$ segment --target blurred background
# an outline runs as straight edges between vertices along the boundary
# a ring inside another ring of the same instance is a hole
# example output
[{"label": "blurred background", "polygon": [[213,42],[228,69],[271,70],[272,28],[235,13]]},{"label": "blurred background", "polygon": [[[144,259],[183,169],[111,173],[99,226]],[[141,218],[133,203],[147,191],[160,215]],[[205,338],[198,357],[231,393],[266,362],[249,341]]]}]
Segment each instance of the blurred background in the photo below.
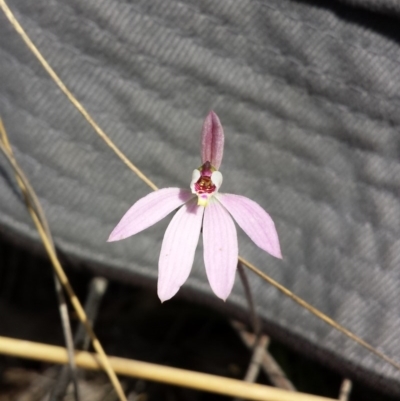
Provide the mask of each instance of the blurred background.
[{"label": "blurred background", "polygon": [[[244,343],[228,315],[219,313],[213,309],[177,296],[172,301],[161,305],[155,291],[128,285],[113,280],[108,283],[99,306],[100,311],[94,327],[107,353],[113,355],[218,375],[242,380],[246,373],[252,353]],[[13,241],[2,241],[0,245],[0,261],[2,267],[0,273],[0,309],[2,320],[0,335],[56,345],[64,344],[50,261],[39,251],[26,251]],[[46,400],[56,385],[61,368],[56,365],[6,356],[0,356],[0,400],[8,401],[15,400],[33,401]],[[270,338],[268,350],[297,391],[330,397],[338,398],[344,377],[316,360],[294,351],[279,341]],[[144,380],[120,377],[129,400],[227,400],[233,398]],[[82,400],[118,400],[107,377],[104,373],[79,370],[79,381]],[[82,302],[86,300],[93,280],[98,280],[86,265],[61,257],[69,277]],[[397,397],[388,395],[361,382],[353,381],[348,400],[370,400],[395,401]],[[275,385],[261,368],[256,382],[270,385]],[[61,399],[73,400],[73,393],[71,384]],[[72,327],[76,333],[79,322],[72,309]]]},{"label": "blurred background", "polygon": [[[200,165],[199,140],[203,120],[211,108],[217,112],[225,129],[225,151],[221,171],[225,178],[221,191],[249,196],[269,212],[276,223],[282,247],[283,261],[268,256],[239,231],[239,253],[286,287],[399,363],[400,247],[400,145],[399,126],[400,84],[399,5],[389,0],[284,1],[205,1],[37,0],[13,0],[9,5],[22,26],[66,85],[125,154],[160,187],[188,187],[192,170]],[[106,244],[109,233],[131,204],[150,191],[111,151],[64,96],[4,16],[0,12],[0,113],[17,159],[37,193],[47,215],[59,255],[83,303],[93,277],[106,277],[109,286],[100,302],[95,327],[108,353],[237,378],[244,376],[251,355],[231,323],[233,319],[251,327],[247,302],[239,277],[226,304],[212,294],[205,275],[200,244],[190,278],[173,300],[161,305],[156,297],[157,261],[168,218],[140,234],[120,243]],[[350,400],[391,400],[400,396],[400,372],[324,323],[251,273],[247,274],[264,333],[271,339],[270,351],[298,390],[337,398],[344,377],[354,382]],[[55,344],[63,344],[51,271],[11,170],[4,158],[0,157],[0,226],[1,244],[0,285],[1,335]],[[42,400],[58,373],[55,367],[2,356],[1,395],[7,399],[23,399],[21,394],[30,394]],[[140,381],[125,381],[134,399],[211,399],[212,395]],[[83,382],[102,399],[112,392],[105,377],[88,373]],[[269,379],[260,373],[259,382],[268,383]]]}]

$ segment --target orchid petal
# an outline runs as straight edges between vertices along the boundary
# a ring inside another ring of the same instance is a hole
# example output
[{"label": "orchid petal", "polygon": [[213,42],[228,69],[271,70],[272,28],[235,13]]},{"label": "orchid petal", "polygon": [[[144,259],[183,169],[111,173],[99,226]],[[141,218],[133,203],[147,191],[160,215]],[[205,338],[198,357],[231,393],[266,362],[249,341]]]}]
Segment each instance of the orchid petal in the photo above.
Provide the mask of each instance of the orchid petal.
[{"label": "orchid petal", "polygon": [[230,215],[220,203],[214,200],[209,202],[205,210],[203,226],[204,259],[207,276],[211,287],[214,293],[220,298],[224,300],[228,297],[233,287],[238,259],[238,246],[236,229],[233,221]]},{"label": "orchid petal", "polygon": [[255,202],[245,197],[231,194],[221,194],[219,193],[214,195],[218,200],[230,213],[237,223],[256,245],[265,251],[278,258],[282,258],[278,236],[273,220],[263,208]]},{"label": "orchid petal", "polygon": [[153,192],[138,200],[125,214],[110,235],[108,242],[121,240],[133,235],[153,225],[165,217],[174,210],[191,199],[193,195],[190,191],[177,188],[165,188]]},{"label": "orchid petal", "polygon": [[171,221],[165,233],[160,254],[159,263],[158,290],[158,295],[162,303],[175,295],[181,286],[188,278],[193,262],[196,248],[199,239],[204,207],[197,206],[195,198],[180,208]]},{"label": "orchid petal", "polygon": [[210,162],[213,167],[218,170],[221,164],[223,155],[224,139],[224,134],[222,126],[220,121],[218,117],[214,111],[210,111],[205,120],[203,125],[201,147],[202,145],[202,163]]},{"label": "orchid petal", "polygon": [[196,191],[194,187],[196,182],[200,179],[201,175],[200,171],[198,169],[194,169],[196,170],[193,170],[192,177],[190,185],[191,191],[194,194],[196,194]]},{"label": "orchid petal", "polygon": [[223,181],[223,177],[221,172],[217,171],[214,171],[211,176],[211,180],[212,182],[216,187],[216,192],[218,191],[221,186]]}]

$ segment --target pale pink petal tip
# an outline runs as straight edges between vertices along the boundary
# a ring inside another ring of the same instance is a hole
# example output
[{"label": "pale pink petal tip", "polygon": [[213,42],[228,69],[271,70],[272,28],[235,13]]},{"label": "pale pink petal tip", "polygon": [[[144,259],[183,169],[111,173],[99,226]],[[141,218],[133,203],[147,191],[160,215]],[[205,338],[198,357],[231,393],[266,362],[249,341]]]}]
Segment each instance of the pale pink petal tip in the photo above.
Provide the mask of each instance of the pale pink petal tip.
[{"label": "pale pink petal tip", "polygon": [[225,301],[231,292],[234,284],[238,257],[238,246],[236,229],[233,221],[230,215],[220,203],[216,201],[211,201],[205,209],[203,224],[204,259],[207,276],[211,287],[216,296]]},{"label": "pale pink petal tip", "polygon": [[140,232],[161,220],[174,210],[191,199],[193,195],[190,191],[178,188],[165,188],[153,192],[138,200],[126,213],[121,220],[113,230],[108,238],[108,242],[121,240]]},{"label": "pale pink petal tip", "polygon": [[235,220],[237,223],[256,245],[273,256],[277,258],[281,259],[282,257],[278,235],[273,221],[269,214],[259,205],[255,202],[243,196],[228,194],[221,194],[219,193],[215,195],[219,202],[225,207]]},{"label": "pale pink petal tip", "polygon": [[214,111],[210,111],[205,120],[203,124],[202,135],[202,139],[201,143],[202,151],[201,155],[203,164],[208,161],[214,168],[218,170],[221,164],[223,155],[224,139],[224,134],[222,126],[220,121],[217,115]]},{"label": "pale pink petal tip", "polygon": [[173,297],[188,278],[193,262],[196,248],[198,243],[204,210],[204,208],[197,205],[197,200],[193,199],[179,209],[171,221],[165,233],[159,259],[158,295],[162,303],[163,302]]}]

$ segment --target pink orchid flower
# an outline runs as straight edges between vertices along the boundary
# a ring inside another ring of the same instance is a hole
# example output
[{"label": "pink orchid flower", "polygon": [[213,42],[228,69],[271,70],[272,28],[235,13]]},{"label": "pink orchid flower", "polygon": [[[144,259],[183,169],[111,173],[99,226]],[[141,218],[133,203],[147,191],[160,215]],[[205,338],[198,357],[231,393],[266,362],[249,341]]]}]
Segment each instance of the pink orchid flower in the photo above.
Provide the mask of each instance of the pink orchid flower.
[{"label": "pink orchid flower", "polygon": [[189,276],[201,230],[203,231],[204,259],[207,276],[212,290],[219,298],[226,300],[233,287],[238,259],[238,241],[234,220],[258,247],[276,257],[281,258],[280,244],[273,220],[257,203],[245,197],[231,194],[223,194],[218,192],[223,180],[222,175],[218,170],[222,161],[224,141],[223,128],[217,115],[212,110],[205,119],[202,132],[202,166],[193,171],[190,190],[175,188],[166,188],[155,191],[137,201],[126,213],[110,235],[108,241],[118,241],[138,233],[156,223],[181,206],[171,221],[164,235],[159,261],[158,296],[162,302],[174,296]]}]

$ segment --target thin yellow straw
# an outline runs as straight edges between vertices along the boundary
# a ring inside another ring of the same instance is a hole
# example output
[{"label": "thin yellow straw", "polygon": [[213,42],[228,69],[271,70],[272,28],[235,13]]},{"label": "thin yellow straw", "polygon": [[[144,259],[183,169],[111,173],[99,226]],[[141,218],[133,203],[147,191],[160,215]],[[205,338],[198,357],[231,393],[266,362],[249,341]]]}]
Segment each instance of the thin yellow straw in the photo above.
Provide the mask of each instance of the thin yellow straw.
[{"label": "thin yellow straw", "polygon": [[[59,304],[59,308],[66,346],[67,346],[69,358],[69,364],[74,390],[74,396],[76,401],[80,401],[80,396],[77,378],[76,366],[74,358],[74,347],[68,309],[67,305],[61,284],[55,272],[53,271],[57,296]],[[31,187],[27,187],[21,179],[18,173],[16,173],[16,179],[24,197],[26,206],[31,217],[34,218],[34,214],[37,216],[41,223],[51,246],[54,250],[54,243],[45,214],[35,193]],[[6,152],[15,160],[14,154],[1,118],[0,119],[0,144],[4,145]],[[29,184],[27,178],[25,183]],[[19,174],[23,174],[21,170]]]},{"label": "thin yellow straw", "polygon": [[325,322],[350,338],[359,344],[364,347],[377,356],[381,358],[390,364],[397,369],[400,370],[400,364],[396,362],[387,356],[376,349],[365,341],[360,338],[344,327],[331,318],[326,315],[293,293],[285,287],[261,271],[255,266],[243,258],[239,256],[239,260],[251,270],[255,273],[260,277],[272,285],[287,296],[316,316]]},{"label": "thin yellow straw", "polygon": [[[54,246],[50,238],[48,238],[46,231],[31,203],[28,209],[33,221],[38,231],[58,278],[66,291],[79,319],[84,326],[92,342],[94,348],[98,355],[100,360],[114,387],[117,394],[121,401],[127,401],[120,383],[110,364],[102,346],[94,332],[88,320],[85,312],[70,283],[62,267],[56,254]],[[38,199],[25,175],[8,148],[9,142],[1,120],[0,118],[0,149],[6,157],[17,175],[18,181],[21,186],[23,191],[28,194],[27,201],[31,202],[31,199]],[[40,211],[41,208],[39,203]]]},{"label": "thin yellow straw", "polygon": [[[166,384],[190,388],[248,400],[271,401],[335,401],[330,398],[289,391],[268,386],[202,373],[169,367],[133,360],[109,356],[109,361],[114,370],[122,375],[165,383]],[[61,364],[65,364],[68,360],[65,348],[56,346],[15,339],[0,336],[0,353],[25,358]],[[80,367],[97,371],[100,367],[96,361],[96,355],[83,351],[76,351],[75,356],[76,364]]]},{"label": "thin yellow straw", "polygon": [[[4,0],[0,0],[0,6],[16,30],[21,36],[29,48],[35,55],[45,69],[67,97],[82,114],[97,133],[128,167],[153,190],[158,190],[157,186],[138,168],[124,155],[92,118],[77,99],[71,93],[38,50],[16,19],[6,4]],[[387,356],[380,352],[360,338],[318,310],[307,303],[280,284],[262,272],[249,262],[241,257],[238,259],[249,268],[250,265],[254,267],[253,271],[265,280],[280,290],[287,295],[294,301],[325,322],[349,337],[396,368],[400,370],[400,365]]]},{"label": "thin yellow straw", "polygon": [[84,117],[94,129],[96,132],[129,168],[150,187],[154,190],[157,190],[156,185],[133,164],[97,124],[78,100],[72,94],[58,76],[42,55],[21,26],[4,0],[0,0],[0,6],[12,25],[21,36],[29,48],[34,54],[45,69],[54,81],[71,102]]}]

